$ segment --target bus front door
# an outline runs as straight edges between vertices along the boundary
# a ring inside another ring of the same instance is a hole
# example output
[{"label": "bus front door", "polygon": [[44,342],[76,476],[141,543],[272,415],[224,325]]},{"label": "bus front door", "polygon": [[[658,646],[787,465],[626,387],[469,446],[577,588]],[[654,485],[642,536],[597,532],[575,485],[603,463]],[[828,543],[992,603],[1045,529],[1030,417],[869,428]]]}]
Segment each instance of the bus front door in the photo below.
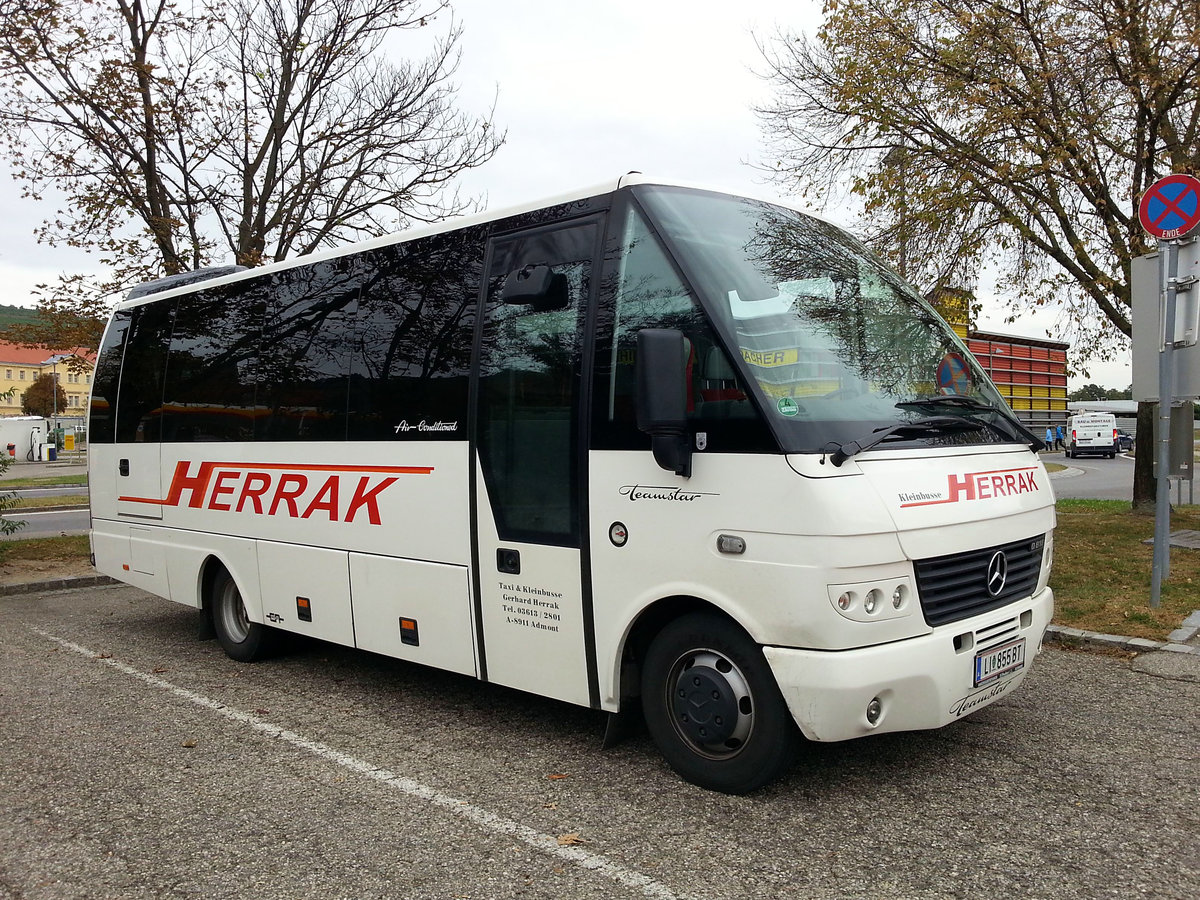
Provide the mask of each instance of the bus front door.
[{"label": "bus front door", "polygon": [[580,449],[582,332],[587,299],[592,288],[592,265],[600,235],[600,219],[594,218],[493,240],[489,254],[489,272],[478,350],[475,499],[477,588],[476,609],[483,671],[489,681],[588,706],[591,696],[588,657],[590,614],[580,551],[582,535],[580,485],[587,456]]}]

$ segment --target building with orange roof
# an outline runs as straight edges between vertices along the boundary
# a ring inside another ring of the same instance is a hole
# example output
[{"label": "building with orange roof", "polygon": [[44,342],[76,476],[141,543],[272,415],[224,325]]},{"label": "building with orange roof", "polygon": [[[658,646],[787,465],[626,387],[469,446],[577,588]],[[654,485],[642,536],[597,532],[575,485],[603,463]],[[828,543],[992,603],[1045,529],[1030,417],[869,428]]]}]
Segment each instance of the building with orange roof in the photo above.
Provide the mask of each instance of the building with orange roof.
[{"label": "building with orange roof", "polygon": [[[21,400],[24,393],[40,374],[46,373],[56,377],[67,398],[67,407],[58,413],[64,417],[81,417],[85,416],[96,352],[87,349],[50,350],[0,341],[0,392],[13,391],[9,399],[0,399],[0,416],[22,415]],[[70,357],[80,357],[84,362],[84,372],[68,364]]]}]

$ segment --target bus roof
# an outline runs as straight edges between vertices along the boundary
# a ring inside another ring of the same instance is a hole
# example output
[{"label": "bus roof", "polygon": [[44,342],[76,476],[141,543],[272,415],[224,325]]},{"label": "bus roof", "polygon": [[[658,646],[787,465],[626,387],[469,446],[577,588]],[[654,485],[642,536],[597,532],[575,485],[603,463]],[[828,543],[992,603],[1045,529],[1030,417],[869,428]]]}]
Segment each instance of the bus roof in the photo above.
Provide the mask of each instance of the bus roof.
[{"label": "bus roof", "polygon": [[[128,308],[205,288],[226,284],[295,267],[403,242],[448,231],[499,220],[542,209],[609,194],[629,186],[647,184],[713,191],[739,196],[748,196],[742,192],[682,181],[648,177],[638,171],[631,171],[616,179],[528,202],[453,218],[315,252],[252,268],[228,265],[204,269],[143,283],[132,288],[118,304],[116,308]],[[781,203],[777,199],[764,202]]]}]

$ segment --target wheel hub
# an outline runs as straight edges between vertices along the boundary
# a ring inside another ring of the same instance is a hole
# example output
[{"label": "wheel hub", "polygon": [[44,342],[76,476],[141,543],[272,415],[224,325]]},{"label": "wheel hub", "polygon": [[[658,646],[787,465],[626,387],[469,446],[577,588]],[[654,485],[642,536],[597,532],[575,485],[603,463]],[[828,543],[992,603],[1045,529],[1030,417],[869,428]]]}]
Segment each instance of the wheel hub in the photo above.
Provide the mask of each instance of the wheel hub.
[{"label": "wheel hub", "polygon": [[673,707],[678,727],[692,741],[701,745],[723,744],[733,736],[739,721],[738,698],[726,677],[714,667],[698,663],[681,671],[676,681],[673,699]]}]

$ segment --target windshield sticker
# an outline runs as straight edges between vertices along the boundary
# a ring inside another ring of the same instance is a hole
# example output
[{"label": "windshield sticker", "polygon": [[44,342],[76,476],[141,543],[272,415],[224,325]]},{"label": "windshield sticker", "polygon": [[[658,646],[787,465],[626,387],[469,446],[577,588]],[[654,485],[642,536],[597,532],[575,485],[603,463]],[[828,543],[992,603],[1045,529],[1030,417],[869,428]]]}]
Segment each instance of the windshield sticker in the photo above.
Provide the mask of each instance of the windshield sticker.
[{"label": "windshield sticker", "polygon": [[941,393],[945,395],[967,395],[971,393],[972,385],[969,366],[964,357],[957,353],[947,353],[940,362],[937,369],[936,378]]},{"label": "windshield sticker", "polygon": [[948,475],[948,482],[946,491],[919,491],[899,493],[900,507],[905,508],[969,501],[994,499],[1041,491],[1036,479],[1036,466],[1023,468]]},{"label": "windshield sticker", "polygon": [[767,351],[755,351],[741,348],[741,355],[746,362],[759,368],[768,368],[796,364],[799,359],[799,351],[795,348]]},{"label": "windshield sticker", "polygon": [[784,417],[794,417],[798,415],[799,409],[794,399],[790,397],[783,397],[778,400],[777,405],[778,410]]}]

